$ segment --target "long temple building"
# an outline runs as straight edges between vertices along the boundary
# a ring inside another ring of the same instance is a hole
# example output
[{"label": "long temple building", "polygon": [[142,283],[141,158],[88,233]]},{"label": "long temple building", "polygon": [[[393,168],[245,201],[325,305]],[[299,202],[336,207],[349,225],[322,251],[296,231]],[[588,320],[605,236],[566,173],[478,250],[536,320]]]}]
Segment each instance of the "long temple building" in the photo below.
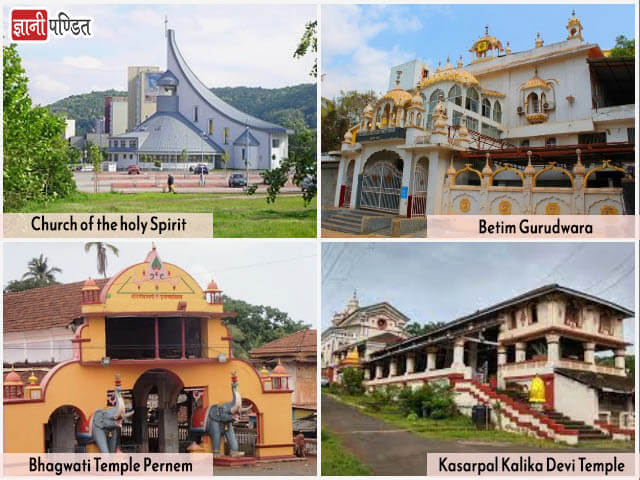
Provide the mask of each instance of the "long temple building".
[{"label": "long temple building", "polygon": [[635,63],[633,58],[612,58],[597,45],[583,40],[583,26],[574,12],[568,21],[563,41],[545,44],[541,34],[532,32],[532,49],[516,52],[486,31],[471,46],[472,61],[465,65],[462,56],[453,65],[448,57],[444,65],[433,68],[418,60],[391,68],[389,91],[376,102],[365,107],[360,121],[346,132],[340,151],[331,153],[340,159],[333,202],[335,207],[380,211],[405,217],[422,217],[428,214],[633,214],[635,111]]},{"label": "long temple building", "polygon": [[[586,438],[632,438],[635,426],[634,397],[634,379],[626,375],[625,354],[628,345],[623,336],[623,320],[634,317],[634,312],[609,301],[554,284],[536,289],[450,322],[443,327],[372,352],[366,358],[349,352],[345,358],[355,358],[351,365],[363,368],[366,390],[371,391],[393,385],[415,389],[433,381],[451,385],[455,393],[455,401],[461,413],[470,415],[473,405],[483,404],[493,408],[493,420],[501,428],[572,444]],[[498,423],[495,410],[495,404],[500,404],[502,417]],[[530,402],[532,393],[537,395],[537,405]],[[608,357],[608,362],[599,361],[599,357]]]},{"label": "long temple building", "polygon": [[[117,423],[117,448],[124,452],[216,452],[206,429],[211,425],[210,408],[230,408],[243,461],[293,457],[292,400],[291,375],[279,364],[273,370],[263,367],[259,370],[247,361],[233,357],[231,334],[224,320],[235,316],[233,312],[225,312],[222,291],[213,280],[204,290],[193,277],[179,266],[162,261],[155,247],[139,263],[129,266],[107,281],[88,280],[81,284],[39,288],[29,303],[30,291],[4,295],[4,322],[28,319],[20,324],[22,329],[48,328],[52,332],[39,336],[47,342],[60,338],[62,325],[47,323],[46,318],[64,318],[72,338],[65,337],[58,348],[70,350],[71,355],[54,358],[57,362],[42,369],[43,356],[30,358],[37,362],[29,374],[29,356],[44,342],[28,344],[14,353],[14,360],[22,362],[21,369],[10,369],[3,381],[4,453],[52,453],[97,452],[96,429],[107,423],[102,419],[119,405],[121,409],[112,420]],[[218,453],[228,457],[224,443]],[[8,347],[20,346],[17,336]],[[41,325],[33,324],[30,313]]]},{"label": "long temple building", "polygon": [[[178,49],[174,30],[167,29],[167,70],[158,77],[156,84],[158,90],[156,112],[137,126],[130,126],[130,132],[109,137],[109,151],[110,161],[116,163],[117,169],[122,170],[133,164],[151,168],[157,161],[165,168],[184,168],[184,164],[204,163],[216,168],[253,169],[270,169],[278,167],[283,159],[288,156],[288,135],[293,132],[281,126],[256,118],[233,107],[216,96],[193,72]],[[228,163],[224,164],[222,156],[225,152],[228,156]]]}]

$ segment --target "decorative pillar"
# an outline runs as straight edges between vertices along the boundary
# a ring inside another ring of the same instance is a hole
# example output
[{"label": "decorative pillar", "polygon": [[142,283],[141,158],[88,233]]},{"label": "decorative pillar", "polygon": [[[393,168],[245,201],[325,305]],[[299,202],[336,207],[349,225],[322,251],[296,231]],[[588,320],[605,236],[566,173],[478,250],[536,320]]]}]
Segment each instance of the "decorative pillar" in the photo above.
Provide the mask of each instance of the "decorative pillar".
[{"label": "decorative pillar", "polygon": [[507,357],[506,346],[500,344],[497,348],[497,363],[500,367],[500,365],[505,365],[507,362]]},{"label": "decorative pillar", "polygon": [[469,365],[472,369],[472,371],[476,371],[477,367],[477,350],[478,344],[474,342],[470,342],[468,349],[468,361]]},{"label": "decorative pillar", "polygon": [[393,358],[390,360],[389,371],[389,377],[392,377],[397,375],[397,359]]},{"label": "decorative pillar", "polygon": [[595,362],[594,352],[595,350],[595,343],[593,342],[584,342],[583,345],[584,352],[584,356],[583,358],[584,362],[590,364],[594,364]]},{"label": "decorative pillar", "polygon": [[615,368],[624,370],[626,368],[625,363],[625,353],[626,353],[624,348],[620,349],[616,349],[615,352],[614,364]]},{"label": "decorative pillar", "polygon": [[344,178],[346,174],[347,165],[350,160],[349,158],[341,158],[339,162],[337,178],[336,183],[336,188],[334,200],[334,207],[340,207],[340,201],[341,191],[343,186]]},{"label": "decorative pillar", "polygon": [[526,343],[524,342],[517,342],[515,345],[515,361],[518,362],[522,362],[526,360]]},{"label": "decorative pillar", "polygon": [[560,360],[560,355],[559,342],[560,336],[556,334],[546,334],[547,348],[547,363],[554,364]]},{"label": "decorative pillar", "polygon": [[464,338],[460,337],[454,341],[453,357],[453,361],[450,367],[465,367],[464,360],[464,346],[465,342]]},{"label": "decorative pillar", "polygon": [[[406,217],[410,215],[408,208],[409,207],[408,200],[409,191],[410,191],[414,160],[412,153],[405,151],[402,158],[403,163],[402,178],[401,195],[398,214],[401,216]],[[402,194],[405,190],[407,194]]]},{"label": "decorative pillar", "polygon": [[407,354],[406,361],[406,369],[405,374],[410,374],[415,372],[415,366],[416,354],[412,352],[411,352]]},{"label": "decorative pillar", "polygon": [[426,371],[435,370],[436,368],[436,361],[437,347],[428,347],[426,351],[427,353]]},{"label": "decorative pillar", "polygon": [[383,374],[383,368],[381,364],[377,363],[375,366],[375,378],[378,379],[382,378]]}]

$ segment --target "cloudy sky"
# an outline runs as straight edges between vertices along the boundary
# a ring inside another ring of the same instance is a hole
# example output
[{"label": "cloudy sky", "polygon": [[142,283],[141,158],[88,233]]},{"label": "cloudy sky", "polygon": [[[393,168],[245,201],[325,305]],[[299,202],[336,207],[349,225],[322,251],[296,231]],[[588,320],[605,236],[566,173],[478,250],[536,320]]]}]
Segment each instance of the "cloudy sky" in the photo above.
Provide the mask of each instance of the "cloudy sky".
[{"label": "cloudy sky", "polygon": [[[316,326],[317,305],[316,294],[316,245],[314,240],[286,242],[221,240],[195,241],[177,240],[156,241],[157,252],[163,261],[174,264],[184,269],[194,277],[203,289],[213,278],[228,296],[253,304],[273,306],[288,313],[291,318]],[[4,259],[3,281],[5,286],[10,280],[21,278],[27,270],[27,263],[42,253],[48,260],[48,265],[61,268],[64,272],[56,277],[63,283],[85,280],[90,277],[97,278],[95,248],[89,253],[84,253],[84,242],[17,242],[5,241],[3,253]],[[145,241],[120,241],[110,242],[120,250],[118,257],[109,256],[108,276],[115,275],[123,268],[143,261],[151,248],[151,242]]]},{"label": "cloudy sky", "polygon": [[565,28],[573,7],[582,23],[585,41],[597,43],[605,50],[615,45],[615,37],[622,34],[634,38],[634,5],[628,5],[498,5],[327,5],[322,7],[322,95],[332,99],[342,90],[387,92],[390,67],[418,58],[437,68],[439,60],[444,64],[449,54],[454,64],[461,54],[466,65],[472,58],[468,50],[476,39],[484,34],[484,25],[489,24],[491,34],[496,36],[505,45],[508,40],[514,53],[533,48],[536,33],[540,32],[546,44],[566,40],[567,32]]},{"label": "cloudy sky", "polygon": [[[634,247],[632,243],[555,242],[485,243],[424,243],[370,242],[366,243],[324,243],[322,250],[322,329],[329,327],[333,312],[343,310],[349,298],[356,288],[361,306],[388,301],[411,319],[420,323],[449,321],[541,286],[557,283],[613,302],[634,311]],[[625,338],[632,343],[635,337],[635,320],[629,318],[625,323]]]},{"label": "cloudy sky", "polygon": [[[313,81],[308,74],[313,63],[311,55],[301,59],[294,59],[293,55],[306,23],[316,18],[316,5],[277,6],[263,5],[92,5],[73,4],[49,7],[49,17],[62,10],[72,18],[92,18],[92,39],[82,39],[69,35],[44,43],[20,44],[19,50],[30,81],[29,89],[35,103],[47,104],[70,95],[112,88],[126,90],[127,67],[135,65],[155,65],[166,69],[166,53],[164,31],[164,17],[168,16],[168,26],[176,31],[176,40],[183,55],[197,76],[209,87],[242,86],[273,88]],[[3,38],[8,38],[11,7],[5,7]]]}]

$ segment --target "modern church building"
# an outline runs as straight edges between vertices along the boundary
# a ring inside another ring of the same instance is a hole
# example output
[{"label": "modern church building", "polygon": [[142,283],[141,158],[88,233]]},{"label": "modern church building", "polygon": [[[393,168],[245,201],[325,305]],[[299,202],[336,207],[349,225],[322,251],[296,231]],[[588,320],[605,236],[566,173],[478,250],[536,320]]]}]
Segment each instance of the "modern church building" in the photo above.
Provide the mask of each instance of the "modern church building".
[{"label": "modern church building", "polygon": [[463,59],[433,68],[418,60],[391,68],[389,91],[376,102],[365,107],[360,122],[346,131],[340,152],[333,152],[340,160],[333,203],[335,207],[380,211],[405,217],[423,217],[427,214],[612,214],[633,213],[633,174],[635,125],[635,65],[633,57],[612,58],[599,45],[583,40],[583,25],[573,12],[564,31],[552,33],[559,41],[546,45],[540,33],[532,32],[532,49],[516,52],[485,30],[484,35],[473,42],[470,49],[472,60],[465,65]]},{"label": "modern church building", "polygon": [[288,130],[281,126],[262,120],[240,111],[221,100],[202,83],[188,65],[177,47],[174,30],[168,29],[167,34],[167,69],[157,80],[156,112],[126,133],[109,138],[109,159],[121,170],[135,164],[145,167],[150,167],[160,162],[165,169],[184,168],[186,163],[192,164],[203,163],[216,168],[224,168],[222,154],[228,153],[227,167],[238,169],[275,169],[288,154]]}]

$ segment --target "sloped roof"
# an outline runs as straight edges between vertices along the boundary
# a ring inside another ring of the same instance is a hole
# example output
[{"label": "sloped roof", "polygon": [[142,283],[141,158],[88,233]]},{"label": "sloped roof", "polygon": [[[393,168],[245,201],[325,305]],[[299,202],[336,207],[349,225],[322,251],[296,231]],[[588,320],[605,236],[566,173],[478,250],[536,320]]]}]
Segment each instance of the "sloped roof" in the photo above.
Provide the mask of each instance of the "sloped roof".
[{"label": "sloped roof", "polygon": [[234,146],[259,146],[260,144],[259,142],[247,128],[233,143]]},{"label": "sloped roof", "polygon": [[[75,320],[81,317],[81,291],[84,281],[26,290],[22,292],[8,293],[4,294],[3,299],[4,318],[3,325],[3,332],[5,333],[65,327]],[[96,282],[100,289],[106,284],[107,280],[99,278]]]},{"label": "sloped roof", "polygon": [[593,372],[561,368],[556,368],[554,372],[576,381],[602,391],[611,391],[619,393],[632,393],[635,389],[635,384],[634,379],[624,376],[601,374]]},{"label": "sloped roof", "polygon": [[174,152],[178,154],[184,149],[190,153],[216,154],[225,151],[207,136],[203,136],[201,132],[179,112],[159,111],[140,124],[134,131],[119,137],[133,136],[141,132],[147,133],[146,137],[140,140],[138,151],[145,153],[157,153]]},{"label": "sloped roof", "polygon": [[315,356],[317,351],[317,331],[314,329],[305,329],[294,333],[273,341],[251,350],[249,355],[253,358],[297,356]]},{"label": "sloped roof", "polygon": [[169,28],[168,33],[168,53],[172,54],[185,77],[189,83],[200,97],[214,108],[222,113],[231,119],[257,129],[283,133],[287,131],[285,127],[256,118],[233,107],[222,100],[210,91],[199,79],[190,68],[184,59],[175,42],[175,31]]}]

